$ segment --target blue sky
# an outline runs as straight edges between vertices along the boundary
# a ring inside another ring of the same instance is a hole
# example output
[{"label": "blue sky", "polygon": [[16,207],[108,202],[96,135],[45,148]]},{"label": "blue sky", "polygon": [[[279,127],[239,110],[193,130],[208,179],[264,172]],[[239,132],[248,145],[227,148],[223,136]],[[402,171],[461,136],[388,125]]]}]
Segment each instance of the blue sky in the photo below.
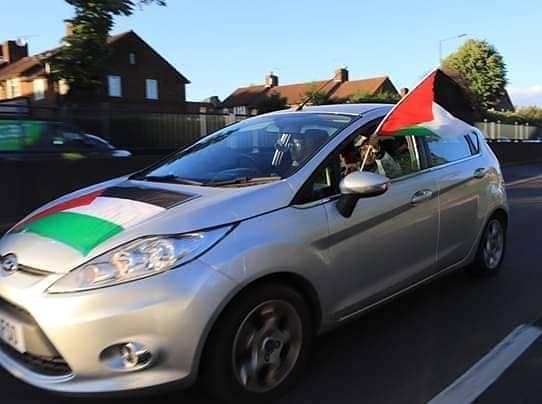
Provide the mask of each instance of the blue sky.
[{"label": "blue sky", "polygon": [[[522,0],[521,3],[501,0],[458,0],[441,2],[386,0],[375,1],[343,0],[335,2],[319,0],[229,1],[208,0],[204,1],[168,0],[168,7],[149,6],[127,18],[118,18],[113,33],[133,29],[192,81],[188,88],[188,99],[199,100],[211,95],[226,96],[237,87],[262,83],[265,75],[272,70],[278,74],[282,84],[324,79],[331,76],[337,67],[348,65],[351,80],[388,74],[397,87],[410,87],[425,73],[438,63],[438,40],[466,32],[469,38],[484,39],[495,45],[503,55],[509,71],[509,87],[514,103],[522,105],[535,104],[542,105],[542,51],[542,5],[539,0]],[[62,0],[5,0],[0,25],[0,40],[27,35],[32,54],[56,46],[64,33],[63,19],[72,16],[72,8]],[[449,53],[462,43],[463,38],[444,42],[444,54]]]}]

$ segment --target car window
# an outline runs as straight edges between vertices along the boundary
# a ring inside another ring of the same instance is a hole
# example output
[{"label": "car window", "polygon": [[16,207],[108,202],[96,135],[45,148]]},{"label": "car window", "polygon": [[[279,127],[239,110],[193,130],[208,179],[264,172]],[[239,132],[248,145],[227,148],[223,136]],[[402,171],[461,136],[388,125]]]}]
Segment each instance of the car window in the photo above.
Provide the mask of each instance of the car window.
[{"label": "car window", "polygon": [[155,167],[136,174],[131,178],[153,180],[160,178],[178,178],[211,186],[230,186],[241,180],[245,187],[248,181],[265,179],[272,180],[289,177],[307,163],[315,153],[353,120],[352,116],[333,114],[300,113],[293,113],[265,115],[249,119],[223,129],[207,137]]},{"label": "car window", "polygon": [[[305,185],[300,193],[299,199],[303,204],[338,194],[340,180],[350,173],[360,170],[365,150],[363,148],[376,126],[364,127],[354,134],[332,154],[325,164],[317,170]],[[366,161],[365,171],[371,171],[392,179],[400,178],[420,170],[420,164],[417,156],[415,142],[412,137],[392,137],[387,139],[380,139],[376,147],[378,151],[371,161]]]},{"label": "car window", "polygon": [[467,140],[471,149],[472,154],[474,155],[479,153],[480,151],[480,141],[477,132],[473,131],[467,135]]},{"label": "car window", "polygon": [[432,166],[436,166],[459,160],[468,157],[472,155],[471,148],[466,136],[462,137],[454,137],[446,138],[448,137],[435,138],[437,137],[426,138],[426,142],[429,150],[431,163]]},{"label": "car window", "polygon": [[[363,171],[370,171],[389,178],[393,180],[420,170],[419,159],[418,161],[415,145],[411,137],[393,137],[381,139],[376,147],[371,149]],[[368,148],[362,144],[358,147],[360,158],[364,158]]]},{"label": "car window", "polygon": [[380,138],[375,146],[369,146],[369,138],[377,127],[375,125],[368,128],[362,128],[358,133],[353,136],[353,140],[344,145],[339,153],[341,168],[341,176],[343,177],[353,171],[360,170],[365,159],[364,171],[370,171],[392,179],[398,178],[420,170],[420,166],[416,151],[416,145],[412,138],[408,137],[396,137]]}]

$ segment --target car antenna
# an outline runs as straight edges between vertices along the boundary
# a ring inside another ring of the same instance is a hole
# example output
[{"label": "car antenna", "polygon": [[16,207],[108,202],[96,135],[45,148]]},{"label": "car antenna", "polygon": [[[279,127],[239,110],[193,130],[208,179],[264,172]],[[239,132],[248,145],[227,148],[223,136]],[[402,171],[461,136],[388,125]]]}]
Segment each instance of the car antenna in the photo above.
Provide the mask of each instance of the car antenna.
[{"label": "car antenna", "polygon": [[330,83],[336,79],[335,75],[334,77],[324,83],[324,84],[314,91],[313,91],[311,95],[304,100],[302,102],[295,110],[296,112],[299,111],[303,110],[304,106],[309,102],[313,100],[314,96],[318,93]]}]

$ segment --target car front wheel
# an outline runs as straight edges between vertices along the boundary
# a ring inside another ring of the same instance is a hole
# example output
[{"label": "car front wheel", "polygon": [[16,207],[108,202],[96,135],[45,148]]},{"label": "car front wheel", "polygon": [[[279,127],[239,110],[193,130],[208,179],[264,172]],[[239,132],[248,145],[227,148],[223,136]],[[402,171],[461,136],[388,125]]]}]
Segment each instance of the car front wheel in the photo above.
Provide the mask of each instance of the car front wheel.
[{"label": "car front wheel", "polygon": [[306,362],[313,333],[309,309],[303,297],[294,289],[278,284],[262,284],[243,293],[230,305],[219,319],[208,340],[203,359],[202,378],[206,388],[206,392],[225,402],[268,402],[284,393],[300,374]]}]

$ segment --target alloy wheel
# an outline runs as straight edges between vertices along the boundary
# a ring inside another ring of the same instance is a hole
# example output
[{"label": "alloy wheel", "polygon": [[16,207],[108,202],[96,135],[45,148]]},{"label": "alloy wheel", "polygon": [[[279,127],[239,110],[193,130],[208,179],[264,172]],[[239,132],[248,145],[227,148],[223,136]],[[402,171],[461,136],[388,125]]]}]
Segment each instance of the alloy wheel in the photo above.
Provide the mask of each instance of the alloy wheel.
[{"label": "alloy wheel", "polygon": [[241,385],[249,391],[260,393],[272,390],[276,387],[288,376],[295,366],[301,351],[303,338],[303,327],[301,319],[293,305],[283,300],[270,300],[260,304],[251,311],[242,322],[237,332],[234,340],[232,356],[235,376]]},{"label": "alloy wheel", "polygon": [[492,270],[497,268],[500,264],[504,253],[504,228],[500,221],[496,219],[492,219],[488,225],[486,231],[483,252],[484,262],[487,267]]}]

